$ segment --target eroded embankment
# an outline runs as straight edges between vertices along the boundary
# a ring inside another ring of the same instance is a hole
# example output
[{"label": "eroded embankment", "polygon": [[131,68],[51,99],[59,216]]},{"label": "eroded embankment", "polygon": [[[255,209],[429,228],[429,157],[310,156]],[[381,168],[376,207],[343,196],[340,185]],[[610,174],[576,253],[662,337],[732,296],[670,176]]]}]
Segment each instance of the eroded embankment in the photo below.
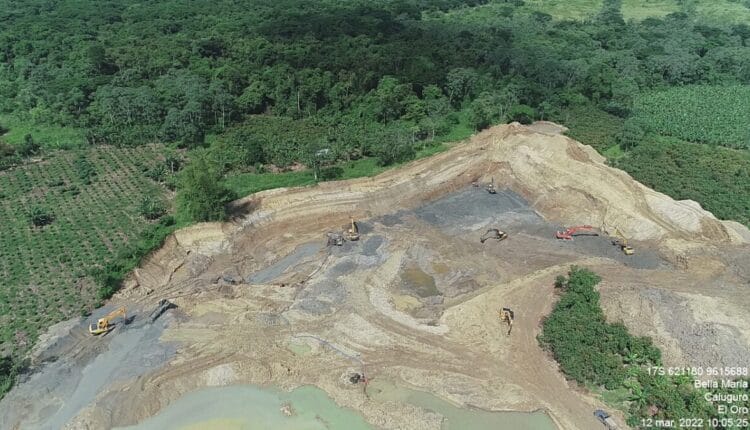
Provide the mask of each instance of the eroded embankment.
[{"label": "eroded embankment", "polygon": [[[310,384],[323,389],[338,405],[359,411],[370,424],[385,428],[439,428],[440,417],[420,406],[371,398],[348,380],[353,371],[431,393],[454,404],[491,410],[546,411],[560,428],[596,428],[591,410],[604,405],[570,386],[536,342],[540,321],[554,303],[553,280],[572,264],[585,265],[603,275],[603,302],[631,328],[648,331],[653,318],[626,319],[636,306],[613,293],[630,289],[630,297],[659,298],[643,286],[668,291],[680,287],[684,293],[729,294],[729,289],[704,290],[718,281],[739,289],[744,272],[730,258],[739,235],[691,203],[675,202],[636,183],[625,174],[605,165],[594,151],[565,137],[539,133],[516,124],[492,129],[447,152],[368,179],[321,184],[313,188],[266,191],[235,203],[248,213],[227,224],[206,224],[179,231],[138,270],[112,302],[146,312],[164,297],[179,305],[167,315],[157,345],[138,339],[129,353],[116,345],[130,344],[127,329],[95,342],[88,336],[73,336],[57,362],[39,375],[55,376],[55,364],[75,369],[67,381],[84,400],[62,404],[71,393],[49,384],[22,384],[0,403],[4,428],[35,426],[54,416],[72,417],[69,428],[99,428],[132,425],[155,414],[187,392],[203,387],[233,384],[271,384],[287,389]],[[572,242],[555,241],[552,233],[561,226],[586,223],[621,230],[634,240],[636,256],[627,257],[605,237],[580,237]],[[141,373],[121,378],[112,370],[167,344],[175,353]],[[324,248],[325,232],[344,229],[350,215],[360,221],[362,239],[334,248]],[[683,345],[695,346],[695,336],[665,324],[656,339],[673,347],[677,358]],[[735,322],[701,314],[705,324],[729,324],[745,336],[748,315],[733,315]],[[512,306],[517,317],[511,337],[497,317],[498,308]],[[486,228],[507,230],[509,238],[501,242],[477,240]],[[95,366],[104,355],[108,368],[88,367],[98,375],[112,375],[103,385],[85,375],[84,365]],[[492,177],[501,192],[493,196],[471,182],[489,182]]]}]

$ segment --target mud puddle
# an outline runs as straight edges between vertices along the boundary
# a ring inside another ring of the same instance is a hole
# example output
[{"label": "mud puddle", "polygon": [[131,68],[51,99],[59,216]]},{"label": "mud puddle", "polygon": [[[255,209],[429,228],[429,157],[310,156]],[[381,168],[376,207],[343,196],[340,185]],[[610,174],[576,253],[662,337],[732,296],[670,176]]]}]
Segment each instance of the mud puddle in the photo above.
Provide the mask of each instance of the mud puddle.
[{"label": "mud puddle", "polygon": [[404,288],[410,291],[414,291],[419,297],[427,297],[439,295],[440,291],[437,289],[435,281],[433,277],[426,273],[419,267],[415,265],[410,265],[403,270],[401,277],[404,284]]},{"label": "mud puddle", "polygon": [[446,430],[464,429],[481,430],[557,430],[551,418],[542,412],[527,413],[523,412],[493,412],[475,409],[460,408],[427,392],[415,390],[396,385],[384,380],[374,380],[368,387],[368,392],[372,399],[383,402],[390,401],[401,403],[407,403],[442,415],[443,419],[441,429]]},{"label": "mud puddle", "polygon": [[266,388],[250,385],[237,385],[203,389],[186,394],[157,415],[134,426],[119,428],[123,430],[211,430],[215,429],[230,430],[255,430],[268,429],[291,430],[374,430],[356,411],[340,407],[331,400],[324,391],[312,386],[304,386],[287,393],[275,388]]}]

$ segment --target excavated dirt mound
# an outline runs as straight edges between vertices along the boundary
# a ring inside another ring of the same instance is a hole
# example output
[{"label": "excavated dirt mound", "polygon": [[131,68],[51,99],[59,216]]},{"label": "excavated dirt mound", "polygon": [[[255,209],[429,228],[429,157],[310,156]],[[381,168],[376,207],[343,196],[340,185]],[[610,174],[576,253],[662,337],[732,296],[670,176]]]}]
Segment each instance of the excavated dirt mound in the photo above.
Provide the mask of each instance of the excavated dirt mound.
[{"label": "excavated dirt mound", "polygon": [[[340,405],[358,410],[373,425],[391,429],[440,428],[434,413],[409,404],[370,398],[347,378],[353,372],[432,393],[456,405],[490,410],[545,411],[562,430],[600,428],[591,411],[605,405],[567,382],[536,341],[541,321],[555,303],[554,279],[574,264],[592,268],[603,277],[602,300],[609,319],[622,320],[634,333],[651,335],[665,351],[667,365],[746,366],[750,352],[749,286],[747,228],[720,221],[693,202],[677,202],[638,183],[624,173],[607,166],[595,150],[560,135],[558,127],[550,123],[526,127],[515,124],[493,128],[444,153],[368,179],[325,183],[314,187],[265,191],[236,202],[235,212],[247,212],[230,223],[198,225],[178,232],[134,274],[110,306],[127,305],[137,319],[103,338],[92,339],[84,330],[87,321],[59,325],[35,354],[41,364],[0,403],[0,428],[10,428],[90,428],[132,425],[156,413],[185,393],[202,387],[244,383],[276,385],[286,389],[308,384],[320,387]],[[351,216],[358,220],[362,237],[341,247],[325,248],[326,232],[340,231]],[[554,239],[554,231],[579,223],[597,225],[600,236],[580,236],[569,242]],[[140,323],[162,297],[178,305],[154,324]],[[605,234],[620,229],[636,249],[635,256],[624,256]],[[517,316],[509,337],[496,312],[510,306]],[[507,240],[478,241],[489,227],[508,232]],[[488,183],[493,177],[499,192],[493,195],[471,183]]]}]

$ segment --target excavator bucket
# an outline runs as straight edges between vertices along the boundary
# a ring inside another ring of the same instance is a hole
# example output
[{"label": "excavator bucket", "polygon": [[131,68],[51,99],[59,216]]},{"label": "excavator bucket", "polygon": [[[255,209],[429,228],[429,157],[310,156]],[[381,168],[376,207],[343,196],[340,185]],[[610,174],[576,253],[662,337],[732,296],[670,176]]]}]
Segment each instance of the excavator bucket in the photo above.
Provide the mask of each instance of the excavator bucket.
[{"label": "excavator bucket", "polygon": [[488,229],[480,238],[480,242],[483,243],[489,239],[495,239],[501,241],[508,237],[507,233],[498,229]]}]

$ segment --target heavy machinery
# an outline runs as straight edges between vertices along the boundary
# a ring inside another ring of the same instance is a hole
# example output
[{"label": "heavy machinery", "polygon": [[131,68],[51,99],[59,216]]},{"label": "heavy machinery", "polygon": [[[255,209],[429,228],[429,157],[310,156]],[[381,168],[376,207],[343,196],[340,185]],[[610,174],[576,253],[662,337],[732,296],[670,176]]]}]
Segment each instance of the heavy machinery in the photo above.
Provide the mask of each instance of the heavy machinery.
[{"label": "heavy machinery", "polygon": [[609,430],[615,430],[619,429],[618,425],[612,419],[608,413],[600,409],[594,410],[594,416]]},{"label": "heavy machinery", "polygon": [[157,319],[165,312],[170,309],[178,307],[175,304],[166,299],[161,299],[157,305],[157,306],[152,312],[149,317],[150,321],[153,323]]},{"label": "heavy machinery", "polygon": [[494,177],[492,177],[491,182],[491,183],[486,186],[486,189],[488,193],[492,194],[496,194],[497,191],[496,190],[494,183]]},{"label": "heavy machinery", "polygon": [[115,325],[112,321],[118,317],[125,318],[126,312],[126,308],[123,307],[118,309],[99,319],[98,319],[97,323],[93,323],[89,326],[89,330],[92,335],[97,335],[109,332],[110,330],[114,329]]},{"label": "heavy machinery", "polygon": [[569,227],[562,231],[557,231],[555,235],[556,239],[569,240],[573,240],[574,236],[581,235],[594,236],[598,236],[597,232],[593,231],[593,227],[589,225],[583,225],[579,226]]},{"label": "heavy machinery", "polygon": [[514,313],[510,308],[506,308],[504,306],[500,312],[499,311],[499,316],[502,322],[505,322],[508,326],[508,330],[507,335],[510,335],[512,329],[514,317]]},{"label": "heavy machinery", "polygon": [[480,238],[480,242],[483,243],[489,239],[495,239],[501,241],[508,237],[507,233],[495,228],[491,228],[486,231]]},{"label": "heavy machinery", "polygon": [[353,218],[350,218],[351,223],[351,227],[347,230],[344,233],[344,238],[349,241],[355,241],[359,240],[360,237],[358,227]]},{"label": "heavy machinery", "polygon": [[616,239],[612,240],[612,244],[619,247],[625,255],[634,255],[634,248],[628,245],[628,241],[627,240],[619,229],[615,228]]},{"label": "heavy machinery", "polygon": [[343,246],[344,240],[342,234],[329,232],[328,234],[327,232],[327,246]]}]

